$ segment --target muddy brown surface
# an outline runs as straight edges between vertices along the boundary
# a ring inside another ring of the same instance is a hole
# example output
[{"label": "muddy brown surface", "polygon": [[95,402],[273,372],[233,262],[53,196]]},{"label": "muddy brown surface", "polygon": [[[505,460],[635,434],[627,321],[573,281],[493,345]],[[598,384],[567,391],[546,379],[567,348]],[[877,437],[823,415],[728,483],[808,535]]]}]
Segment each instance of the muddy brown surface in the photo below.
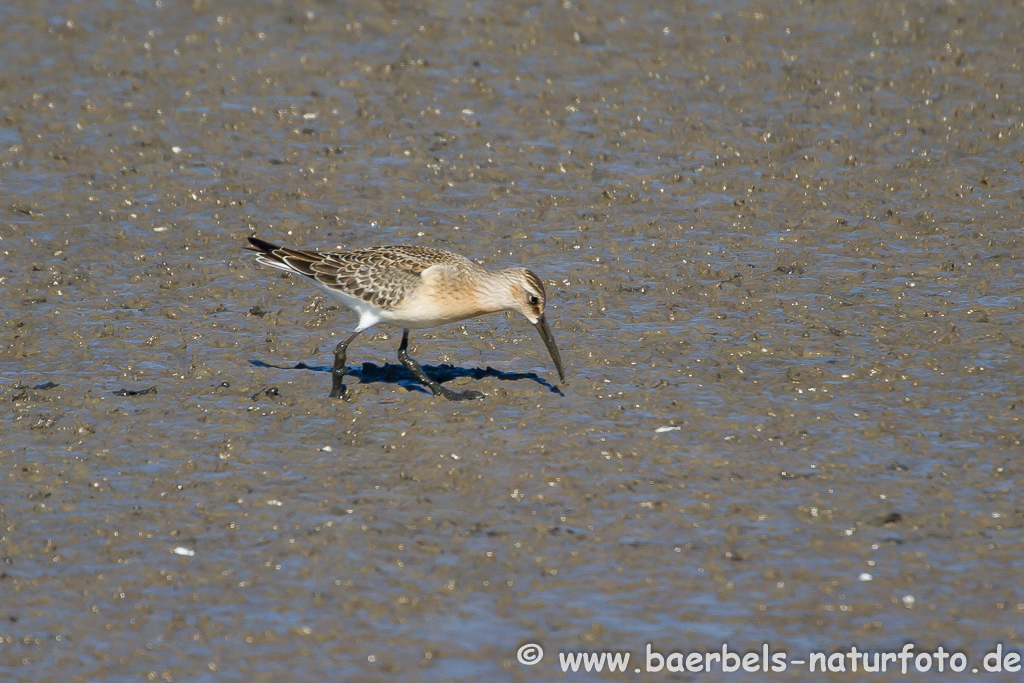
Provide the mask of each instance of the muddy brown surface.
[{"label": "muddy brown surface", "polygon": [[[657,652],[772,649],[798,656],[837,649],[964,651],[973,667],[997,644],[1019,652],[1022,644],[1022,359],[1022,7],[990,2],[707,2],[423,3],[45,2],[0,3],[0,678],[5,681],[551,680],[561,677],[557,652],[631,651],[630,672],[609,678],[695,680],[700,674],[634,674],[649,642]],[[351,401],[329,400],[331,351],[357,318],[304,283],[256,265],[242,247],[247,235],[318,249],[402,243],[455,249],[491,267],[528,265],[546,280],[550,320],[570,377],[561,385],[534,329],[522,317],[494,316],[414,334],[412,354],[455,389],[482,389],[487,399],[459,405],[431,397],[395,361],[396,330],[364,335],[349,350]],[[532,641],[548,653],[534,668],[517,663],[517,648]],[[712,680],[761,680],[762,674],[718,674]],[[810,677],[795,664],[774,678]]]}]

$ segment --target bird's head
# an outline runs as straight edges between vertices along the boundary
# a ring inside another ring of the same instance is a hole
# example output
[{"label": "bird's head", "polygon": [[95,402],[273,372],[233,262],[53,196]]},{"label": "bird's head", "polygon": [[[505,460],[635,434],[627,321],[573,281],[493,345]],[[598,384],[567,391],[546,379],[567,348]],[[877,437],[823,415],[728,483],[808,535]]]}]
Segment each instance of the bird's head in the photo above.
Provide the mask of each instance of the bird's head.
[{"label": "bird's head", "polygon": [[561,381],[565,380],[564,371],[559,352],[544,316],[546,301],[546,294],[544,286],[540,278],[531,271],[525,268],[515,268],[510,271],[509,285],[510,291],[510,308],[519,312],[531,322],[538,331],[556,367]]}]

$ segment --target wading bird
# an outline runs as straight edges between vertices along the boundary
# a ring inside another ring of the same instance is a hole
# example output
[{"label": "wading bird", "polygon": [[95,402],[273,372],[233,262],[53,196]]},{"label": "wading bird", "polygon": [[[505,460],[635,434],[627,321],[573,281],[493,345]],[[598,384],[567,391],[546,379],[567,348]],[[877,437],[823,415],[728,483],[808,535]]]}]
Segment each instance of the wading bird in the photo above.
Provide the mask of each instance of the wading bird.
[{"label": "wading bird", "polygon": [[546,298],[542,281],[530,270],[520,267],[489,271],[459,254],[434,248],[406,246],[386,246],[338,252],[316,252],[282,247],[255,237],[249,237],[250,250],[258,253],[256,262],[306,277],[360,316],[354,332],[336,346],[330,397],[344,398],[347,348],[360,333],[378,323],[392,324],[404,330],[397,358],[409,372],[435,394],[453,400],[483,398],[482,392],[471,390],[457,392],[446,388],[425,373],[419,363],[407,355],[409,330],[429,328],[491,313],[509,310],[519,312],[536,327],[553,360],[561,382],[565,377],[560,355],[544,315]]}]

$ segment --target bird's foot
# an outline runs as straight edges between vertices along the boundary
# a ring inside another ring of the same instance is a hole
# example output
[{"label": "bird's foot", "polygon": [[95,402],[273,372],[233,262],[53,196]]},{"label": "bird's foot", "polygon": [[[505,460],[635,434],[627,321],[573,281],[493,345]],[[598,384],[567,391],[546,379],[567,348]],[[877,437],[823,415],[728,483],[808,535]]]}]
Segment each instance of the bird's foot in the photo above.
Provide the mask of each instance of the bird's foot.
[{"label": "bird's foot", "polygon": [[332,376],[332,388],[329,397],[332,398],[338,398],[345,399],[348,394],[347,388],[343,382],[345,372],[339,373],[335,372]]},{"label": "bird's foot", "polygon": [[435,394],[442,396],[447,399],[453,401],[459,401],[481,399],[485,397],[484,393],[474,390],[468,390],[460,392],[453,391],[442,386],[438,386]]}]

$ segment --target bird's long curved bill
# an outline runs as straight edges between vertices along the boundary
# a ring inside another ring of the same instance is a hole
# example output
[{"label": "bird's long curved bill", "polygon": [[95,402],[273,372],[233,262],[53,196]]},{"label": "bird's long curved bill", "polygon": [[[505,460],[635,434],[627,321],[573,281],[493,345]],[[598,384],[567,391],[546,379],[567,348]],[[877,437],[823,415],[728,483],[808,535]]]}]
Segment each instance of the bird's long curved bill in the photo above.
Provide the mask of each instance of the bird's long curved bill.
[{"label": "bird's long curved bill", "polygon": [[542,314],[535,325],[556,367],[560,380],[564,382],[565,378],[563,367],[559,352],[552,334],[544,316]]}]

